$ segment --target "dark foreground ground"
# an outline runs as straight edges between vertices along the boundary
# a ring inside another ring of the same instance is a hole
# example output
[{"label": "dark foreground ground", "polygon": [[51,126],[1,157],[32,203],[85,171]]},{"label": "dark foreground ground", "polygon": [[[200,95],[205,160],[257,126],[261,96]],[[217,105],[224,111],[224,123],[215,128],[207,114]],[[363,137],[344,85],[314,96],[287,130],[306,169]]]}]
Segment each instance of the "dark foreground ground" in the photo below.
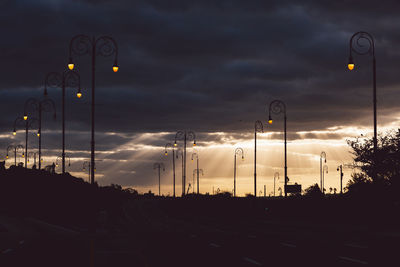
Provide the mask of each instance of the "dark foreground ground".
[{"label": "dark foreground ground", "polygon": [[[143,199],[128,202],[124,207],[124,218],[116,225],[109,227],[103,218],[97,227],[96,234],[91,234],[84,230],[80,231],[45,223],[37,219],[0,215],[0,266],[294,266],[359,266],[363,265],[380,266],[396,266],[400,237],[400,231],[393,224],[387,227],[354,221],[348,222],[344,217],[339,222],[325,217],[318,220],[296,219],[280,216],[270,216],[268,207],[261,208],[250,200],[233,200],[219,201],[217,207],[208,206],[212,213],[205,217],[205,208],[196,213],[195,205],[214,205],[210,200],[172,200]],[[239,207],[236,214],[222,208],[229,205]],[[184,210],[191,201],[193,209],[189,212]],[[220,215],[212,214],[220,210]],[[340,214],[331,214],[340,218]]]},{"label": "dark foreground ground", "polygon": [[188,196],[184,199],[158,198],[151,196],[141,196],[116,186],[102,187],[87,184],[83,180],[67,175],[59,175],[19,168],[15,168],[0,172],[0,267],[23,266],[75,266],[117,267],[122,266],[359,266],[363,265],[378,266],[399,266],[398,262],[400,238],[399,215],[400,211],[398,201],[370,196],[356,197],[349,195],[340,196],[336,195],[315,198],[301,197],[271,199],[267,198],[232,198],[226,195],[214,196]]}]

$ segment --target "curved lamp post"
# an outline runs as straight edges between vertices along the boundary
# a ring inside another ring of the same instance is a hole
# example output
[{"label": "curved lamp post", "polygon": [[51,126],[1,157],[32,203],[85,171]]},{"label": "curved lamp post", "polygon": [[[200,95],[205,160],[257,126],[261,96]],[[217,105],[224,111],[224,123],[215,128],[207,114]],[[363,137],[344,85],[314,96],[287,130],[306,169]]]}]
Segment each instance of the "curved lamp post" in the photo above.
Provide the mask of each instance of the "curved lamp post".
[{"label": "curved lamp post", "polygon": [[42,112],[55,112],[53,113],[54,121],[56,118],[56,110],[54,101],[51,99],[47,98],[47,91],[45,86],[44,93],[45,99],[41,100],[36,99],[34,98],[30,98],[25,102],[25,106],[24,117],[28,117],[28,110],[35,111],[39,112],[38,113],[38,130],[37,134],[39,143],[38,145],[39,149],[38,153],[39,159],[39,164],[38,168],[41,169],[41,162],[42,164],[41,155],[42,131]]},{"label": "curved lamp post", "polygon": [[17,166],[17,154],[18,150],[22,150],[22,157],[24,157],[24,146],[20,145],[9,145],[7,148],[6,160],[7,159],[9,159],[9,152],[10,150],[14,150],[14,154],[15,166]]},{"label": "curved lamp post", "polygon": [[116,41],[112,38],[108,36],[92,37],[85,35],[80,34],[73,37],[70,42],[69,49],[69,56],[68,69],[73,70],[75,66],[73,59],[74,56],[80,56],[88,54],[91,56],[92,82],[91,110],[91,166],[94,166],[91,170],[91,183],[94,184],[95,178],[95,110],[95,70],[96,56],[101,55],[99,56],[107,57],[115,55],[114,64],[112,68],[114,72],[118,72],[119,68],[117,60],[118,56],[118,47]]},{"label": "curved lamp post", "polygon": [[168,156],[168,149],[169,147],[172,151],[172,157],[173,173],[173,195],[174,199],[176,197],[175,190],[175,145],[174,147],[171,143],[167,143],[165,146],[165,156]]},{"label": "curved lamp post", "polygon": [[[38,123],[38,119],[29,117],[29,119],[27,115],[24,115],[24,117],[17,117],[15,121],[14,120],[13,133],[14,137],[16,135],[16,131],[18,124],[25,123],[25,153],[24,155],[28,155],[28,130],[32,127],[35,122]],[[27,168],[27,156],[25,158],[25,168]]]},{"label": "curved lamp post", "polygon": [[[63,157],[58,156],[56,159],[56,167],[60,166],[59,165],[58,161],[59,159],[62,163],[63,160]],[[71,165],[70,161],[70,157],[69,156],[65,156],[68,158],[68,164],[69,168]],[[64,159],[65,161],[65,158]]]},{"label": "curved lamp post", "polygon": [[325,164],[327,162],[326,158],[326,154],[323,150],[320,155],[320,182],[321,190],[323,190],[323,159]]},{"label": "curved lamp post", "polygon": [[257,132],[263,132],[263,125],[261,121],[260,120],[256,120],[258,121],[255,121],[255,126],[254,131],[255,129],[254,136],[255,143],[254,152],[254,196],[256,197],[257,190],[256,175],[257,177],[256,170],[256,158],[257,154],[256,150],[257,146]]},{"label": "curved lamp post", "polygon": [[286,188],[288,179],[287,174],[287,129],[286,125],[287,121],[286,110],[286,106],[284,102],[280,100],[275,100],[270,103],[269,108],[269,118],[268,123],[272,125],[273,122],[271,114],[273,114],[277,115],[283,113],[284,115],[284,190],[285,198],[287,195]]},{"label": "curved lamp post", "polygon": [[275,189],[276,179],[280,180],[279,179],[279,172],[275,172],[274,177],[274,191],[273,192],[275,198]]},{"label": "curved lamp post", "polygon": [[183,148],[183,169],[182,174],[183,172],[182,185],[182,196],[186,195],[185,194],[186,184],[186,147],[187,141],[194,141],[193,146],[196,146],[196,137],[194,132],[192,131],[178,131],[175,136],[175,140],[174,145],[176,147],[178,146],[177,141],[178,140],[183,140],[184,143]]},{"label": "curved lamp post", "polygon": [[[375,45],[373,36],[367,32],[361,31],[353,34],[350,39],[349,48],[349,56],[348,69],[353,70],[355,66],[352,55],[353,52],[359,55],[368,55],[366,54],[372,55],[373,63],[372,65],[373,69],[373,111],[374,137],[373,141],[374,145],[374,153],[377,149],[377,109],[376,86],[376,66],[375,49]],[[361,42],[366,41],[366,46]]]},{"label": "curved lamp post", "polygon": [[158,169],[158,173],[159,187],[159,196],[161,196],[160,191],[160,184],[161,168],[164,172],[165,170],[165,168],[163,163],[154,163],[153,167],[154,171],[156,169]]},{"label": "curved lamp post", "polygon": [[62,157],[62,173],[65,174],[65,93],[66,87],[78,87],[77,96],[79,99],[82,96],[80,84],[80,77],[78,73],[74,71],[65,71],[61,73],[51,72],[46,75],[45,82],[45,90],[44,94],[47,95],[47,87],[56,88],[61,88],[62,98]]},{"label": "curved lamp post", "polygon": [[325,175],[323,174],[328,173],[328,166],[326,165],[323,166],[322,179],[322,189],[321,189],[324,195],[325,193],[324,185],[324,181]]},{"label": "curved lamp post", "polygon": [[[193,153],[192,154],[191,160],[193,161],[195,155],[196,156],[197,166],[198,167],[194,170],[197,170],[197,194],[199,194],[199,174],[200,170],[201,170],[202,173],[202,170],[200,169],[199,168],[199,158],[198,153],[195,152]],[[193,193],[194,191],[194,182],[193,184]]]},{"label": "curved lamp post", "polygon": [[197,194],[199,194],[199,176],[200,172],[203,177],[204,174],[202,169],[200,169],[197,168],[193,170],[193,193],[194,195],[194,190],[195,178],[196,173],[197,175]]},{"label": "curved lamp post", "polygon": [[242,160],[244,160],[244,153],[243,149],[239,147],[235,149],[234,160],[234,188],[233,193],[235,198],[236,196],[236,159],[237,155],[241,155]]}]

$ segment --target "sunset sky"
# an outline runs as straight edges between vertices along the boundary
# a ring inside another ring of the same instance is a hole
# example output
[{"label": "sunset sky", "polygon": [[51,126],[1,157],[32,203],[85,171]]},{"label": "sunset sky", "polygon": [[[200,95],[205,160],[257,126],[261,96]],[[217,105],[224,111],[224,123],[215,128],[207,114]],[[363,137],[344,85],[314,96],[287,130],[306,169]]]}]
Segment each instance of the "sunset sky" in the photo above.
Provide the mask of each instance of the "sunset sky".
[{"label": "sunset sky", "polygon": [[[113,58],[98,57],[96,67],[96,137],[97,181],[104,186],[112,183],[135,188],[142,192],[158,190],[158,178],[152,163],[163,162],[166,167],[161,179],[162,194],[172,194],[172,155],[164,156],[164,145],[173,141],[177,130],[191,130],[196,133],[197,149],[204,174],[201,178],[200,191],[204,193],[215,189],[233,191],[233,160],[235,147],[244,148],[244,161],[238,160],[237,191],[240,196],[253,191],[254,153],[254,121],[261,120],[264,124],[264,134],[258,134],[258,192],[267,186],[267,196],[273,189],[273,174],[278,171],[281,177],[276,187],[283,187],[283,115],[275,115],[273,125],[267,125],[268,115],[265,111],[266,106],[275,99],[283,100],[287,107],[288,147],[288,175],[291,183],[297,182],[305,188],[319,181],[319,162],[321,150],[326,152],[329,172],[325,177],[325,188],[333,187],[339,189],[338,165],[352,163],[352,158],[346,140],[361,136],[372,137],[372,57],[354,55],[355,70],[348,72],[349,39],[356,31],[367,31],[374,36],[377,62],[378,130],[382,134],[400,126],[399,90],[400,42],[400,19],[398,15],[400,3],[394,1],[353,1],[343,4],[339,1],[176,1],[92,0],[82,1],[60,0],[0,0],[1,25],[0,58],[0,156],[4,160],[8,144],[24,144],[24,130],[20,127],[16,137],[12,136],[14,118],[22,115],[25,100],[30,97],[41,98],[46,73],[66,70],[69,41],[75,34],[110,35],[118,42],[120,72],[112,73]],[[66,169],[72,174],[87,179],[87,173],[82,171],[82,163],[90,158],[90,56],[76,58],[76,69],[81,75],[83,98],[77,100],[75,88],[67,88],[66,123],[66,149],[72,165]],[[57,104],[57,120],[53,122],[51,114],[44,114],[42,134],[44,165],[50,165],[61,153],[61,89],[49,89],[49,95]],[[187,152],[187,182],[192,183],[194,164],[190,159],[193,149],[190,142]],[[177,194],[181,193],[181,157],[176,160]],[[29,146],[37,152],[37,137],[32,130]],[[353,170],[345,167],[345,185]],[[14,163],[10,158],[6,166]]]}]

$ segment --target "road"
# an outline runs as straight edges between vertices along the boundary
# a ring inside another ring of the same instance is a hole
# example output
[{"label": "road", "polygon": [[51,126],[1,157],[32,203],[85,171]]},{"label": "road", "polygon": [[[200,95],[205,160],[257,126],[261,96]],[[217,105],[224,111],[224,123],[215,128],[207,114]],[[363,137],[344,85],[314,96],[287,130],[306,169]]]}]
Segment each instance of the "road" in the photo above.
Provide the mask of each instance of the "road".
[{"label": "road", "polygon": [[[400,233],[387,229],[374,229],[363,226],[351,226],[344,224],[331,224],[316,222],[305,222],[289,220],[268,220],[261,218],[254,219],[238,217],[236,220],[196,216],[184,219],[159,211],[142,212],[141,207],[132,205],[126,208],[126,221],[123,227],[98,233],[93,236],[83,233],[77,233],[53,226],[39,225],[35,222],[25,221],[10,225],[10,219],[0,220],[0,237],[9,236],[7,240],[2,240],[0,250],[0,266],[163,266],[277,266],[319,266],[323,265],[334,266],[393,266],[400,238]],[[133,216],[139,212],[141,216]],[[20,231],[15,230],[19,227]]]}]

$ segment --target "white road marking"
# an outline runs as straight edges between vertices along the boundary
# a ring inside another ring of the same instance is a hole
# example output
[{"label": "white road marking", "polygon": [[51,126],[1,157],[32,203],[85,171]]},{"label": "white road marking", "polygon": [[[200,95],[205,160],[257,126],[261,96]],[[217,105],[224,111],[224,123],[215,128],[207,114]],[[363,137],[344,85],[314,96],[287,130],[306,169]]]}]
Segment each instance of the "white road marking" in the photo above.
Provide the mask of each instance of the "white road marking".
[{"label": "white road marking", "polygon": [[220,247],[220,245],[213,243],[208,244],[213,247],[218,248]]},{"label": "white road marking", "polygon": [[6,254],[12,251],[12,249],[7,249],[5,250],[1,253]]},{"label": "white road marking", "polygon": [[287,247],[296,248],[297,246],[293,244],[285,243],[281,242],[280,244]]},{"label": "white road marking", "polygon": [[347,244],[344,245],[346,246],[355,248],[366,249],[368,248],[368,246],[362,245],[351,243]]},{"label": "white road marking", "polygon": [[361,264],[366,265],[369,263],[367,262],[356,259],[354,259],[349,257],[341,256],[337,256],[341,259],[346,260],[352,262]]},{"label": "white road marking", "polygon": [[262,264],[252,259],[245,257],[243,257],[243,261],[244,260],[248,262],[256,265],[261,266]]}]

